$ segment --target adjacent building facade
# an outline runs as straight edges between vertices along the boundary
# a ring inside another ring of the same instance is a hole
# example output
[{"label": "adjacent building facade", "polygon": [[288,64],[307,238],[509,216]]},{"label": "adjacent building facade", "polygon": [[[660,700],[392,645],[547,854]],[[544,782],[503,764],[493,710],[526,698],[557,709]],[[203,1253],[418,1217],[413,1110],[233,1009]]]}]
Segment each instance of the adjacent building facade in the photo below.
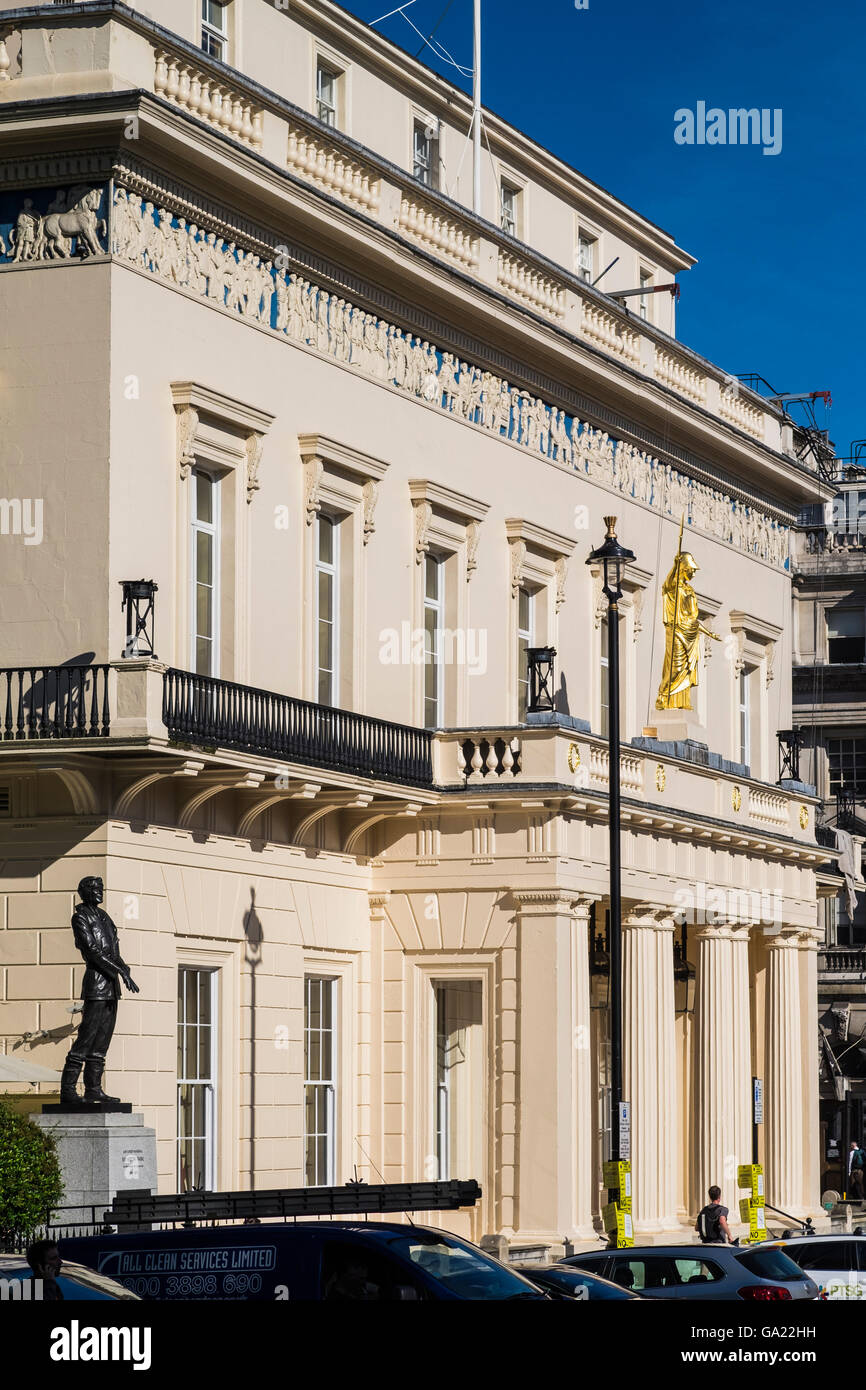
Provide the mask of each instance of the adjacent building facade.
[{"label": "adjacent building facade", "polygon": [[[862,441],[857,441],[849,457],[834,462],[835,495],[831,503],[806,507],[795,530],[792,557],[795,602],[794,724],[802,731],[801,768],[822,796],[823,840],[835,845],[838,830],[851,837],[855,870],[859,867],[866,822],[866,568],[866,469]],[[840,876],[828,878],[823,918],[824,937],[818,963],[819,1005],[822,1056],[821,1105],[824,1187],[843,1192],[848,1187],[845,1159],[853,1138],[861,1142],[866,1134],[866,929],[866,899],[853,884],[851,893]]]},{"label": "adjacent building facade", "polygon": [[[832,497],[783,414],[674,338],[674,297],[650,291],[693,263],[670,236],[492,115],[481,216],[469,211],[471,177],[459,160],[470,114],[465,96],[330,2],[152,0],[147,14],[113,0],[18,9],[0,2],[0,418],[8,529],[2,540],[0,1031],[8,1051],[60,1066],[82,971],[68,926],[78,880],[98,872],[141,994],[123,999],[108,1077],[158,1131],[162,1191],[475,1176],[484,1198],[450,1226],[551,1249],[596,1239],[607,1134],[607,620],[600,575],[585,563],[610,513],[633,552],[620,604],[626,1097],[631,1100],[635,1230],[650,1240],[690,1227],[711,1181],[735,1208],[735,1167],[752,1157],[752,1077],[766,1083],[759,1147],[770,1202],[793,1214],[818,1211],[820,1167],[816,1086],[818,881],[836,853],[815,840],[816,796],[801,782],[776,783],[776,729],[790,725],[793,638],[789,532],[801,508]],[[706,737],[684,740],[654,710],[665,643],[659,609],[682,518],[704,622],[724,639],[705,646],[693,720]],[[556,648],[555,711],[528,714],[526,651]],[[124,582],[141,580],[140,634],[121,605]],[[590,283],[618,255],[604,294]]]}]

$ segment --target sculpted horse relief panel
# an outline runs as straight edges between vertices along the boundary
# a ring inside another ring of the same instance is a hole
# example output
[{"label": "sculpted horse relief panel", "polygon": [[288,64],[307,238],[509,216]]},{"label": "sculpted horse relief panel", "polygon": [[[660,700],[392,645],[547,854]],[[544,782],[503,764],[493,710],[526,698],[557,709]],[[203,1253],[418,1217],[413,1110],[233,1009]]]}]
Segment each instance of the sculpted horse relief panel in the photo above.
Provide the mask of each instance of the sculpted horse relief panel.
[{"label": "sculpted horse relief panel", "polygon": [[[58,189],[51,197],[48,189],[18,200],[9,213],[0,212],[0,257],[15,263],[40,262],[105,255],[107,249],[102,240],[107,237],[107,221],[103,211],[104,189],[87,185],[77,185],[68,189]],[[48,204],[41,211],[36,203]]]}]

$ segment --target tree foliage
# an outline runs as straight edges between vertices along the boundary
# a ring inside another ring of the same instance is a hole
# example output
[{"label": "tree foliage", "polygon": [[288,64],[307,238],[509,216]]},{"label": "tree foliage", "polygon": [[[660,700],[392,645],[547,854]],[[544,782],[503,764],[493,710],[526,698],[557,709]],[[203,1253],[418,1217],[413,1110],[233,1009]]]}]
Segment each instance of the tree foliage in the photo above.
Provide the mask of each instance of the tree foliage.
[{"label": "tree foliage", "polygon": [[55,1138],[0,1100],[0,1233],[20,1232],[25,1234],[37,1229],[43,1224],[50,1209],[58,1205],[64,1193]]}]

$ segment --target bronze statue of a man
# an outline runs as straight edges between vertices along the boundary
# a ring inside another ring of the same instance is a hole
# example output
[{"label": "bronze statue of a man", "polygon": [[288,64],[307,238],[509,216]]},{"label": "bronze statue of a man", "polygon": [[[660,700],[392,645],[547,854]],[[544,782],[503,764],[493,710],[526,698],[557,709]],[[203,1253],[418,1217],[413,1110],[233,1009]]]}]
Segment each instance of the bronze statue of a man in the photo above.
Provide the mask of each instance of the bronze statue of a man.
[{"label": "bronze statue of a man", "polygon": [[115,1028],[118,1000],[121,994],[120,981],[133,993],[140,992],[120,954],[117,929],[113,921],[99,905],[104,899],[104,881],[99,877],[86,877],[78,884],[78,893],[82,901],[75,909],[71,921],[75,942],[87,966],[82,985],[83,1013],[75,1041],[69,1052],[61,1077],[61,1103],[72,1104],[81,1103],[76,1084],[84,1066],[84,1102],[116,1103],[118,1099],[103,1093],[102,1081],[107,1051]]}]

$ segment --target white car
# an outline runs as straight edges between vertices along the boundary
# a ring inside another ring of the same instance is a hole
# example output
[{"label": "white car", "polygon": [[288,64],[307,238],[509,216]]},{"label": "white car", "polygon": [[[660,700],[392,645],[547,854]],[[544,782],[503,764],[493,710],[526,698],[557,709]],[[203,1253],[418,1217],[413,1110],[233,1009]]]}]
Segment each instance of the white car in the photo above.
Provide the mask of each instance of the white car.
[{"label": "white car", "polygon": [[761,1245],[761,1249],[780,1248],[807,1273],[819,1287],[821,1300],[866,1300],[866,1235],[841,1232],[824,1235],[800,1235],[778,1240],[769,1240]]}]

